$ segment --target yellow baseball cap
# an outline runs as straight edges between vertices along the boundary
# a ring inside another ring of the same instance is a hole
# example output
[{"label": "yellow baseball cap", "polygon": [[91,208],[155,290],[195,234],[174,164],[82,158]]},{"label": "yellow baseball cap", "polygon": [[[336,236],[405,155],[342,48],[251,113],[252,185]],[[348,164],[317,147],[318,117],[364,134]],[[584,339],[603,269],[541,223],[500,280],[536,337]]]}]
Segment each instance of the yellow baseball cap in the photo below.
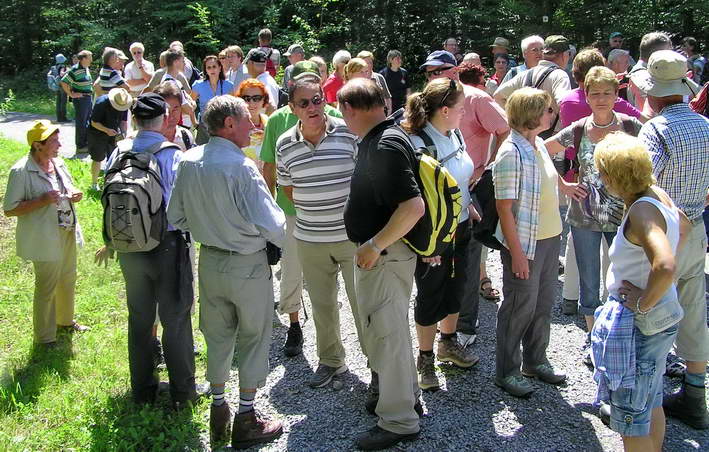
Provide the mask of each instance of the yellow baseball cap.
[{"label": "yellow baseball cap", "polygon": [[27,140],[29,145],[31,146],[33,142],[39,141],[43,141],[50,137],[53,133],[59,130],[59,126],[51,123],[51,121],[47,120],[36,120],[33,125],[27,132]]}]

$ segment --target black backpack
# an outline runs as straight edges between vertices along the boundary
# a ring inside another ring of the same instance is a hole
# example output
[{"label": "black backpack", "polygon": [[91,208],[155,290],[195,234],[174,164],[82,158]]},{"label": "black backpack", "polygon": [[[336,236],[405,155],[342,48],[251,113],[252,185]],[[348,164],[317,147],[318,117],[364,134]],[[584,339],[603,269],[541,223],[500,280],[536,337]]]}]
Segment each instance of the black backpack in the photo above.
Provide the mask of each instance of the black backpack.
[{"label": "black backpack", "polygon": [[[501,242],[494,236],[499,222],[499,217],[496,206],[495,189],[493,179],[493,172],[494,162],[486,168],[478,181],[470,191],[473,202],[481,217],[481,221],[473,221],[472,234],[474,239],[490,249],[500,250],[503,246]],[[517,152],[517,156],[520,161],[520,169],[521,167],[521,157],[519,153],[519,148],[515,145]]]},{"label": "black backpack", "polygon": [[[534,87],[532,88],[540,89],[541,86],[551,73],[552,73],[556,70],[564,70],[558,67],[548,67],[540,74],[538,79],[535,83],[533,80],[534,72],[535,71],[531,70],[526,71],[523,84],[524,87]],[[539,135],[542,139],[546,139],[552,136],[559,118],[558,113],[549,129],[542,131]]]}]

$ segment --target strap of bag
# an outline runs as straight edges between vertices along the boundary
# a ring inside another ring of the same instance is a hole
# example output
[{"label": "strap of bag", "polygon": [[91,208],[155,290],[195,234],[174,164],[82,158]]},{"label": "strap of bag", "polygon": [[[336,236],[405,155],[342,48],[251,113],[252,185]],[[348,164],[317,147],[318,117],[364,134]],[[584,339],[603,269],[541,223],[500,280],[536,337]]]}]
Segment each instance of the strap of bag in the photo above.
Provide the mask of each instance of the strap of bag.
[{"label": "strap of bag", "polygon": [[534,88],[540,89],[538,88],[541,86],[551,73],[560,68],[548,67],[550,68],[545,69],[545,70],[540,77],[540,79],[534,84]]},{"label": "strap of bag", "polygon": [[171,142],[167,141],[162,141],[164,142],[157,143],[151,146],[146,151],[154,155],[161,151],[165,149],[172,148],[174,148],[178,150],[181,149],[177,145]]},{"label": "strap of bag", "polygon": [[437,150],[435,145],[431,137],[422,129],[418,134],[424,143],[427,154],[437,160]]},{"label": "strap of bag", "polygon": [[459,129],[454,129],[453,133],[457,138],[459,142],[459,146],[456,150],[445,157],[438,162],[442,165],[443,165],[449,160],[457,156],[460,151],[461,153],[461,148],[463,143],[464,143],[463,139],[462,134]]}]

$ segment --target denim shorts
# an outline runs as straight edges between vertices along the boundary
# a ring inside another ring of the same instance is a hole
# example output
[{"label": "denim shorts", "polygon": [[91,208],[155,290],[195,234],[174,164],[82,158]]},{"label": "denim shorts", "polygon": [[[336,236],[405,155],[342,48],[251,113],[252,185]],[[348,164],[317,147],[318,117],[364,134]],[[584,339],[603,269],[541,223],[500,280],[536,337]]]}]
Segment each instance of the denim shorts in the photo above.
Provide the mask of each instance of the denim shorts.
[{"label": "denim shorts", "polygon": [[663,394],[663,376],[665,372],[666,358],[677,334],[677,325],[650,336],[643,335],[636,326],[634,332],[636,355],[636,365],[635,386],[631,389],[621,388],[610,393],[611,415],[610,425],[611,429],[624,436],[647,436],[650,432],[651,417],[653,409],[662,406]]}]

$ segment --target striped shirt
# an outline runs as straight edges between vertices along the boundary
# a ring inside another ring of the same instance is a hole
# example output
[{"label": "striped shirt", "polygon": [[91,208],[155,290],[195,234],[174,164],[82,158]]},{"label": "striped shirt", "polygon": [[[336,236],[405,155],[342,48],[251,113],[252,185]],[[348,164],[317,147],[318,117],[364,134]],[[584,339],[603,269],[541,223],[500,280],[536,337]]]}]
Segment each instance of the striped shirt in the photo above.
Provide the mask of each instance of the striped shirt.
[{"label": "striped shirt", "polygon": [[[534,149],[531,145],[523,136],[513,129],[509,136],[501,146],[493,167],[493,177],[496,199],[503,200],[516,200],[512,210],[522,251],[529,260],[534,260],[539,225],[540,203],[542,182],[540,166],[537,162]],[[502,244],[509,248],[501,229],[499,222],[495,235]],[[542,139],[537,136],[536,145],[542,155],[547,152]]]},{"label": "striped shirt", "polygon": [[113,88],[122,86],[126,83],[125,80],[119,72],[109,66],[104,65],[101,69],[99,75],[99,85],[102,89],[107,91]]},{"label": "striped shirt", "polygon": [[304,139],[300,130],[300,122],[280,136],[277,143],[277,178],[279,186],[293,186],[293,199],[296,212],[296,225],[293,236],[301,241],[328,243],[347,240],[343,217],[344,209],[350,190],[350,182],[354,169],[357,150],[356,136],[347,128],[341,119],[326,116],[326,133],[315,147]]},{"label": "striped shirt", "polygon": [[89,69],[84,67],[77,63],[68,70],[61,81],[67,84],[71,87],[72,92],[75,92],[85,94],[92,94],[92,85],[93,81]]},{"label": "striped shirt", "polygon": [[704,202],[709,186],[709,119],[690,110],[688,104],[680,103],[666,106],[659,115],[644,124],[638,136],[647,146],[651,155],[654,174],[660,187],[665,190],[675,203],[687,216],[693,222],[701,219],[704,208]]}]

